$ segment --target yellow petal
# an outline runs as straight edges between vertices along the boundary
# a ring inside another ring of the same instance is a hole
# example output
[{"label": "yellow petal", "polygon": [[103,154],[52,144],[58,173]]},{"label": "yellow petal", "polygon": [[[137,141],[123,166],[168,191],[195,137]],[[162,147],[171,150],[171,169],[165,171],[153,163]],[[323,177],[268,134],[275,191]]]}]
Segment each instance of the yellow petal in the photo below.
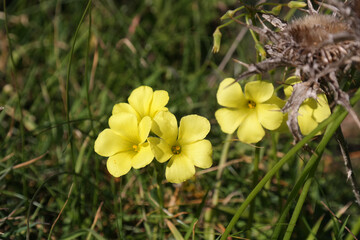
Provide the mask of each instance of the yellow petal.
[{"label": "yellow petal", "polygon": [[233,133],[239,126],[248,113],[248,111],[239,111],[239,109],[229,108],[221,108],[215,112],[215,116],[220,126],[222,131],[229,134]]},{"label": "yellow petal", "polygon": [[196,167],[204,168],[208,168],[211,167],[212,163],[212,146],[210,141],[206,140],[202,140],[191,144],[181,146],[181,154],[185,154],[187,157],[191,159]]},{"label": "yellow petal", "polygon": [[258,116],[258,119],[262,126],[267,129],[272,130],[276,129],[281,125],[283,118],[283,114],[278,106],[274,104],[257,104],[256,108]]},{"label": "yellow petal", "polygon": [[149,116],[153,118],[159,111],[164,111],[168,109],[164,107],[168,102],[169,101],[169,97],[168,92],[167,92],[163,90],[158,90],[154,92],[150,108]]},{"label": "yellow petal", "polygon": [[165,140],[159,138],[153,137],[149,137],[148,140],[150,144],[151,149],[157,161],[161,163],[166,162],[173,154],[171,150],[171,146],[166,143]]},{"label": "yellow petal", "polygon": [[293,86],[289,85],[285,85],[284,87],[284,91],[285,97],[286,99],[290,98],[291,95],[293,91]]},{"label": "yellow petal", "polygon": [[127,103],[117,103],[119,104],[115,104],[113,108],[112,113],[113,115],[121,113],[128,113],[133,114],[137,116],[140,121],[140,117],[133,107],[131,107],[131,105]]},{"label": "yellow petal", "polygon": [[144,143],[149,135],[151,129],[152,123],[152,121],[150,117],[149,116],[145,116],[140,122],[138,127],[139,135],[139,143]]},{"label": "yellow petal", "polygon": [[195,172],[195,167],[193,162],[187,156],[183,154],[178,154],[180,155],[175,155],[172,157],[167,165],[165,174],[166,178],[169,182],[176,183],[180,183],[185,181],[189,179],[194,176]]},{"label": "yellow petal", "polygon": [[272,84],[268,82],[262,81],[254,81],[252,82],[248,82],[245,86],[245,98],[253,101],[258,104],[266,101],[270,99],[274,93],[274,89]]},{"label": "yellow petal", "polygon": [[286,99],[288,99],[291,95],[293,91],[293,85],[295,85],[297,83],[301,82],[301,80],[299,76],[292,76],[288,78],[285,81],[284,87],[284,91]]},{"label": "yellow petal", "polygon": [[133,152],[121,152],[123,153],[119,153],[111,157],[107,160],[107,168],[110,174],[114,176],[115,177],[119,177],[128,173],[131,168],[131,158],[132,160],[134,154],[131,153]]},{"label": "yellow petal", "polygon": [[314,110],[313,115],[315,120],[319,123],[328,118],[331,114],[330,108],[329,107],[328,102],[325,95],[323,94],[319,94],[318,96],[317,103],[317,108]]},{"label": "yellow petal", "polygon": [[95,152],[100,155],[108,157],[122,151],[126,151],[131,149],[131,144],[111,129],[105,129],[100,133],[95,141],[94,148]]},{"label": "yellow petal", "polygon": [[205,118],[201,116],[195,115],[190,115],[183,117],[180,121],[179,132],[178,141],[181,145],[195,142],[196,141],[200,140],[206,137],[210,130],[210,125],[209,121]]},{"label": "yellow petal", "polygon": [[[300,130],[303,135],[308,135],[313,129],[317,127],[318,124],[312,116],[313,111],[314,110],[307,105],[305,104],[299,108],[298,123]],[[316,134],[320,134],[320,131],[319,133]]]},{"label": "yellow petal", "polygon": [[128,99],[128,101],[133,108],[138,112],[141,118],[145,116],[149,115],[150,110],[150,106],[153,96],[153,89],[147,86],[141,86],[137,88],[136,88],[131,94]]},{"label": "yellow petal", "polygon": [[257,115],[255,111],[253,111],[246,117],[240,125],[238,131],[237,130],[237,135],[240,141],[247,143],[256,143],[260,141],[264,136],[265,132],[263,128],[259,122],[257,118]]},{"label": "yellow petal", "polygon": [[142,146],[140,146],[140,149],[132,159],[132,167],[135,167],[133,168],[138,169],[146,166],[151,163],[154,157],[154,156],[151,150],[149,143],[146,143]]},{"label": "yellow petal", "polygon": [[127,113],[123,113],[121,114],[112,115],[109,119],[109,125],[111,129],[115,131],[124,138],[130,142],[139,144],[140,142],[137,117],[135,115]]},{"label": "yellow petal", "polygon": [[217,92],[217,99],[218,103],[222,106],[234,108],[236,108],[241,105],[245,105],[246,104],[246,100],[242,91],[240,84],[237,82],[232,78],[225,78],[220,84],[219,88]]},{"label": "yellow petal", "polygon": [[167,111],[161,111],[154,117],[152,126],[151,130],[158,136],[166,141],[169,145],[175,144],[177,138],[178,132],[178,127],[176,117],[171,113]]}]

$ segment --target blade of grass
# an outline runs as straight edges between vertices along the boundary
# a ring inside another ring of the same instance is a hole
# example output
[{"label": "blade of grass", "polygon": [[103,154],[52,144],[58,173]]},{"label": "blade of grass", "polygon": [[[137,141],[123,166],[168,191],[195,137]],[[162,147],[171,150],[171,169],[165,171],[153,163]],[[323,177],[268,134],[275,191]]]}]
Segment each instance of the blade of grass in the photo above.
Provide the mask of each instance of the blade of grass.
[{"label": "blade of grass", "polygon": [[[258,177],[260,157],[260,153],[261,147],[260,149],[260,144],[256,144],[254,152],[253,171],[252,175],[253,175],[252,189],[253,188],[254,188],[258,182]],[[251,239],[251,229],[253,224],[253,220],[255,211],[255,201],[251,201],[250,206],[249,215],[246,227],[247,228],[246,237],[250,239]]]},{"label": "blade of grass", "polygon": [[354,239],[352,234],[356,235],[354,236],[358,235],[358,234],[360,231],[360,218],[359,216],[355,224],[352,226],[351,233],[348,233],[348,234],[345,240],[352,240]]},{"label": "blade of grass", "polygon": [[321,224],[324,217],[324,215],[322,215],[317,221],[311,230],[311,231],[308,236],[306,240],[316,240],[316,235],[319,229]]},{"label": "blade of grass", "polygon": [[293,213],[284,236],[283,240],[289,240],[291,237],[294,228],[295,228],[297,220],[299,216],[302,209],[303,203],[304,203],[312,183],[312,181],[318,165],[319,160],[320,161],[322,154],[314,158],[316,162],[313,166],[310,173],[309,172],[309,177],[306,181],[304,185],[300,196]]}]

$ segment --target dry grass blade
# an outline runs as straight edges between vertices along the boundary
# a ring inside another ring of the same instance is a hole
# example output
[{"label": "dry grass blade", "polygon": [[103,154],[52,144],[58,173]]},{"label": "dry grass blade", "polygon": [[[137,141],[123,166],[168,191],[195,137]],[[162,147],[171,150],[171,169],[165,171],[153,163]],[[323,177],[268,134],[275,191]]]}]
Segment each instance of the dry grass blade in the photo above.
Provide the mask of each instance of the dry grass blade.
[{"label": "dry grass blade", "polygon": [[20,164],[15,165],[13,168],[13,169],[17,169],[28,166],[29,165],[43,158],[48,152],[45,153],[38,157],[25,162]]},{"label": "dry grass blade", "polygon": [[[98,220],[101,216],[101,210],[104,202],[101,202],[98,208],[94,218],[93,222],[91,226],[92,231],[93,230]],[[86,239],[89,240],[90,240],[91,236],[91,232],[90,231]]]},{"label": "dry grass blade", "polygon": [[67,204],[69,199],[72,192],[72,189],[74,184],[72,183],[70,187],[70,189],[66,200],[64,204],[57,217],[52,225],[49,233],[49,238],[47,239],[51,239],[51,234],[53,230],[55,225],[59,219]]}]

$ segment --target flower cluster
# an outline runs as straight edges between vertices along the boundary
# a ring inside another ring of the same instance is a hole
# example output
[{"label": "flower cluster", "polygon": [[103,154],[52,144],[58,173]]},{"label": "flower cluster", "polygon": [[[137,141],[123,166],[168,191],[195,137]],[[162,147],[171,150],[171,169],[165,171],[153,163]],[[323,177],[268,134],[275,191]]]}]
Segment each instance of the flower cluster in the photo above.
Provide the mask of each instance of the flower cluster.
[{"label": "flower cluster", "polygon": [[[217,92],[217,101],[223,107],[216,111],[215,116],[223,132],[231,134],[237,130],[238,139],[243,142],[251,144],[259,142],[265,135],[265,129],[272,130],[276,130],[280,128],[287,119],[287,114],[285,115],[280,111],[286,102],[276,96],[273,85],[265,81],[253,81],[246,84],[243,92],[239,83],[232,78],[226,78],[221,82]],[[318,124],[330,115],[330,109],[326,98],[324,94],[319,94],[317,100],[311,99],[307,99],[301,106],[299,110],[298,121],[301,133],[305,135],[309,134]],[[292,89],[291,85],[297,83],[291,78],[284,90],[287,97],[291,95]]]},{"label": "flower cluster", "polygon": [[[210,141],[204,139],[210,130],[210,123],[206,118],[196,115],[192,115],[186,116],[181,119],[179,128],[175,116],[165,107],[169,100],[168,92],[162,90],[154,91],[149,86],[141,86],[134,90],[128,98],[128,103],[118,103],[113,108],[112,115],[109,119],[109,127],[101,132],[96,139],[94,148],[96,153],[102,156],[109,157],[107,161],[107,168],[110,174],[115,177],[119,177],[129,172],[132,167],[136,169],[142,168],[151,163],[154,158],[161,163],[168,161],[165,174],[168,181],[174,183],[180,183],[189,179],[195,174],[195,167],[208,168],[212,165],[212,146]],[[151,132],[157,136],[148,136]]]}]

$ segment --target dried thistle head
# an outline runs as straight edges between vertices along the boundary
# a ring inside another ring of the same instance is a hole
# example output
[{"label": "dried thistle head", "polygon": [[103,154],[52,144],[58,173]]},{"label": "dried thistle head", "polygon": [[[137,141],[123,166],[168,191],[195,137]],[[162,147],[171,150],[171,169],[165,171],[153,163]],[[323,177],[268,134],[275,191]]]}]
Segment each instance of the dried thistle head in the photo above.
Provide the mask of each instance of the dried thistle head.
[{"label": "dried thistle head", "polygon": [[336,103],[344,106],[356,120],[360,128],[360,122],[349,104],[349,98],[347,93],[343,92],[339,86],[337,75],[340,72],[346,71],[353,63],[360,62],[360,20],[359,16],[360,10],[360,0],[353,1],[346,4],[334,0],[330,0],[322,6],[334,11],[332,15],[325,15],[320,13],[313,8],[310,0],[307,0],[309,14],[288,24],[270,14],[263,14],[260,16],[281,31],[276,32],[271,30],[264,23],[262,29],[252,25],[246,25],[270,42],[265,45],[267,55],[267,59],[256,64],[246,65],[248,70],[241,74],[238,79],[255,74],[261,74],[278,67],[291,67],[295,68],[295,74],[301,78],[301,82],[295,85],[293,93],[281,111],[289,113],[287,124],[294,137],[295,141],[299,141],[302,137],[299,128],[297,120],[298,112],[300,105],[308,98],[312,98],[316,100],[318,93],[324,93]]}]

